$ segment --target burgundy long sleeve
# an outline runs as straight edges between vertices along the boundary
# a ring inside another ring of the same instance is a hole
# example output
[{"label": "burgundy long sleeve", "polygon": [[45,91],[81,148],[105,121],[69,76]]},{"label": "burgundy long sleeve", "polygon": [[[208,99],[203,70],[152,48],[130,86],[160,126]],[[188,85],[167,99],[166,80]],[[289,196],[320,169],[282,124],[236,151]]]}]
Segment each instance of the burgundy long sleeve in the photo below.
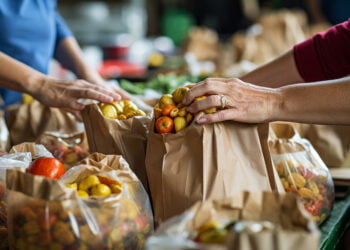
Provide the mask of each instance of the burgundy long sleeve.
[{"label": "burgundy long sleeve", "polygon": [[298,71],[305,81],[308,82],[326,80],[334,79],[344,77],[350,74],[350,18],[348,21],[334,26],[324,32],[319,33],[307,40],[294,46],[294,57]]}]

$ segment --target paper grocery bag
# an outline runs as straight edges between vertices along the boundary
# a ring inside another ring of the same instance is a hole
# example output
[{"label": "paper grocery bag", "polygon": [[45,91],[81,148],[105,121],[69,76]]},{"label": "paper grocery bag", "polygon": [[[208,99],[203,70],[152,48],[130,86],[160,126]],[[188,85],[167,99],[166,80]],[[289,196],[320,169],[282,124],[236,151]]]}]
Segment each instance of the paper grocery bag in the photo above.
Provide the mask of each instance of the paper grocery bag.
[{"label": "paper grocery bag", "polygon": [[[295,195],[289,194],[280,194],[266,191],[260,192],[247,192],[245,191],[224,199],[209,200],[197,203],[183,213],[163,223],[153,235],[149,237],[146,243],[146,250],[176,249],[193,249],[252,250],[290,250],[303,249],[314,250],[318,249],[320,233],[309,214],[304,210],[300,202]],[[221,229],[221,235],[213,233],[217,237],[206,237],[212,241],[199,243],[197,240],[200,233],[206,232],[203,225],[209,222],[213,226],[218,225]],[[238,231],[239,227],[229,227],[233,222],[240,223],[252,223],[259,224],[268,223],[270,227],[263,230],[256,229],[255,231],[245,230],[241,227],[241,231]],[[224,230],[227,230],[224,237]]]},{"label": "paper grocery bag", "polygon": [[306,131],[305,136],[311,143],[319,154],[322,159],[328,167],[350,167],[350,126],[323,125],[310,125]]},{"label": "paper grocery bag", "polygon": [[130,118],[126,120],[111,119],[103,116],[97,104],[91,104],[86,107],[82,113],[87,136],[88,139],[89,149],[91,153],[96,152],[107,154],[111,154],[122,155],[130,165],[130,167],[135,173],[141,181],[146,189],[148,190],[147,174],[145,168],[145,159],[147,140],[148,128],[151,121],[150,117],[146,116],[138,116]]},{"label": "paper grocery bag", "polygon": [[6,111],[8,115],[6,121],[9,130],[11,145],[15,145],[24,142],[33,142],[43,133],[47,131],[55,131],[65,133],[72,133],[78,131],[76,120],[73,115],[63,110],[56,108],[52,108],[42,105],[39,101],[34,101],[28,104],[16,105],[9,107]]},{"label": "paper grocery bag", "polygon": [[155,221],[159,223],[168,218],[182,212],[198,201],[215,198],[225,198],[243,190],[255,191],[260,190],[282,190],[281,186],[276,185],[279,180],[272,167],[267,144],[268,124],[254,125],[241,124],[230,121],[212,124],[199,125],[194,122],[188,127],[174,134],[156,134],[151,128],[148,137],[146,160],[146,167],[155,216]]}]

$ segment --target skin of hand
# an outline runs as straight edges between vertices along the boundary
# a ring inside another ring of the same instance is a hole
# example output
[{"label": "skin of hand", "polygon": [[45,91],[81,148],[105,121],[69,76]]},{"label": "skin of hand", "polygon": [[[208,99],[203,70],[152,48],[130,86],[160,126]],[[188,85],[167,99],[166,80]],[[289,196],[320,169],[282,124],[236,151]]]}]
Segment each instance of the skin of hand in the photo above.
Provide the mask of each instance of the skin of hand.
[{"label": "skin of hand", "polygon": [[[210,123],[228,120],[233,120],[241,122],[254,123],[267,122],[271,120],[273,113],[272,109],[277,105],[279,92],[275,89],[258,86],[244,82],[236,78],[227,79],[215,78],[207,78],[207,79],[199,83],[191,88],[186,95],[183,101],[183,104],[190,105],[187,110],[193,114],[211,107],[221,107],[221,99],[220,95],[225,95],[227,102],[225,109],[224,109],[212,114],[203,114],[197,121],[197,123]],[[193,101],[195,97],[203,96],[205,95],[209,96],[206,99],[194,102]]]},{"label": "skin of hand", "polygon": [[[187,110],[190,112],[195,113],[208,108],[221,106],[221,99],[220,95],[224,95],[227,100],[226,108],[213,114],[205,114],[197,119],[197,124],[210,123],[231,120],[248,123],[260,123],[274,121],[288,121],[306,123],[343,125],[350,125],[350,98],[348,98],[350,91],[350,76],[344,78],[319,82],[294,84],[277,88],[271,88],[263,87],[247,83],[235,78],[229,79],[213,78],[209,78],[193,87],[188,92],[183,100],[183,104],[190,105]],[[210,97],[193,103],[194,98],[202,95],[207,95]]]},{"label": "skin of hand", "polygon": [[[54,56],[57,61],[61,63],[61,65],[70,70],[79,78],[95,84],[105,86],[106,84],[105,80],[100,76],[96,70],[92,68],[84,62],[83,54],[78,43],[74,37],[68,37],[59,42],[57,47]],[[124,99],[131,99],[130,94],[116,86],[110,86],[110,88],[120,95]]]},{"label": "skin of hand", "polygon": [[76,101],[81,98],[91,99],[106,103],[110,103],[121,99],[120,95],[107,85],[102,86],[100,85],[90,83],[84,80],[78,80],[64,81],[51,78],[10,57],[5,54],[0,52],[0,73],[0,85],[5,88],[20,92],[28,93],[45,105],[53,107],[66,108],[73,110],[80,111],[84,109],[84,105]]}]

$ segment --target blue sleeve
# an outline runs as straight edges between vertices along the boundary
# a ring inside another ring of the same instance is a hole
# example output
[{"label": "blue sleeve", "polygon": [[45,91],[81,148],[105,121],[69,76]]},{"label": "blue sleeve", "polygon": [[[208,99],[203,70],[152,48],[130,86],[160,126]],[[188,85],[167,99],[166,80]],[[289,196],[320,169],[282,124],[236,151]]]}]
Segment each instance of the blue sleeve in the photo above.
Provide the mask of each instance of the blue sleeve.
[{"label": "blue sleeve", "polygon": [[73,37],[73,33],[72,32],[69,28],[66,23],[58,12],[56,10],[55,14],[56,30],[56,48],[57,46],[61,40],[67,37]]}]

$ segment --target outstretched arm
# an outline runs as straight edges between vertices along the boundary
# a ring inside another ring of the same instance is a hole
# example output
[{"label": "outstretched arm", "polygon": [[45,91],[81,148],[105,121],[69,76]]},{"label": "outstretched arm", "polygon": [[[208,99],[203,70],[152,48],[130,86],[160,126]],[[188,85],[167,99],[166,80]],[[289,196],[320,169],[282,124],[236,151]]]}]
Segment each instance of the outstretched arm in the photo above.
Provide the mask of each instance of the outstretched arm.
[{"label": "outstretched arm", "polygon": [[297,69],[294,58],[292,50],[278,58],[239,78],[243,81],[253,83],[257,85],[273,88],[291,84],[303,82],[304,80],[300,75]]},{"label": "outstretched arm", "polygon": [[[198,121],[198,123],[209,123],[227,120],[250,123],[258,123],[274,121],[291,121],[305,123],[332,124],[350,124],[350,92],[350,77],[339,79],[320,82],[295,84],[278,88],[269,88],[258,86],[244,82],[238,79],[227,79],[209,78],[191,88],[184,99],[184,104],[189,105],[188,111],[194,113],[213,107],[221,108],[222,102],[222,96],[226,97],[227,103],[225,109],[220,110],[216,113],[203,115]],[[193,102],[194,98],[202,95],[209,95],[209,98],[197,102]]]},{"label": "outstretched arm", "polygon": [[119,100],[120,96],[111,88],[108,86],[102,86],[90,83],[86,81],[82,80],[64,81],[51,78],[14,59],[1,52],[0,53],[0,86],[9,89],[20,92],[28,93],[45,105],[54,107],[67,108],[73,110],[82,110],[85,106],[76,101],[80,98],[84,98],[97,100],[97,101],[109,103],[115,100]]}]

